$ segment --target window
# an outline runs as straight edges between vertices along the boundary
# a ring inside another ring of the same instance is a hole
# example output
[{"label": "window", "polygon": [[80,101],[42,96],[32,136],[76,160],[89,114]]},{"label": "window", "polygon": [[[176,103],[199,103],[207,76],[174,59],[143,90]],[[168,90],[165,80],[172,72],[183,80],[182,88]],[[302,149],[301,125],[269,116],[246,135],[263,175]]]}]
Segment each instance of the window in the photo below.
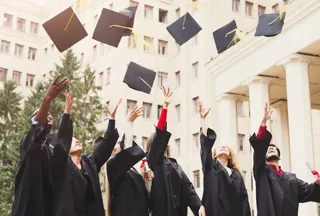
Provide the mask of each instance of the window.
[{"label": "window", "polygon": [[240,8],[240,0],[232,0],[232,11],[237,12],[239,12]]},{"label": "window", "polygon": [[283,0],[283,4],[286,5],[290,4],[289,3],[289,0]]},{"label": "window", "polygon": [[10,27],[11,29],[12,25],[13,17],[11,14],[4,13],[4,21],[3,25],[6,27]]},{"label": "window", "polygon": [[176,9],[175,14],[176,12],[176,19],[179,19],[181,15],[180,8]]},{"label": "window", "polygon": [[8,69],[2,68],[0,66],[0,82],[5,82],[7,77],[7,73]]},{"label": "window", "polygon": [[147,119],[151,118],[152,106],[152,104],[150,103],[143,103],[143,107],[144,111],[143,112],[143,117],[145,118],[149,118]]},{"label": "window", "polygon": [[198,62],[196,62],[192,64],[192,69],[193,79],[197,79],[198,77]]},{"label": "window", "polygon": [[[199,9],[197,8],[199,7],[195,6],[193,7],[192,8],[192,12],[194,13]],[[198,1],[199,0],[192,0],[193,4],[196,5]]]},{"label": "window", "polygon": [[153,7],[148,5],[145,5],[144,10],[144,17],[151,20],[153,19]]},{"label": "window", "polygon": [[111,68],[110,66],[107,70],[106,84],[107,85],[109,85],[111,82]]},{"label": "window", "polygon": [[144,39],[143,50],[147,52],[152,52],[153,44],[153,39],[152,37],[144,36]]},{"label": "window", "polygon": [[97,23],[98,21],[98,15],[97,13],[94,17],[94,22]]},{"label": "window", "polygon": [[167,49],[168,43],[167,41],[159,40],[158,43],[158,54],[163,55],[167,55]]},{"label": "window", "polygon": [[99,55],[100,57],[104,56],[105,45],[103,43],[99,43]]},{"label": "window", "polygon": [[37,49],[30,47],[29,46],[28,59],[35,60],[36,56],[36,53]]},{"label": "window", "polygon": [[81,53],[80,57],[80,61],[83,62],[84,58],[84,53]]},{"label": "window", "polygon": [[10,42],[9,41],[1,40],[1,52],[4,53],[8,54],[10,49]]},{"label": "window", "polygon": [[253,183],[254,185],[253,178],[253,172],[251,172],[251,189],[253,192]]},{"label": "window", "polygon": [[158,105],[157,110],[157,117],[159,120],[161,113],[161,112],[163,108],[161,105]]},{"label": "window", "polygon": [[181,83],[181,75],[180,71],[179,71],[175,73],[176,81],[176,88],[179,88]]},{"label": "window", "polygon": [[167,21],[168,11],[161,9],[159,9],[159,22],[163,23],[167,23]]},{"label": "window", "polygon": [[35,76],[31,74],[27,74],[26,85],[28,87],[33,87],[34,82],[34,78]]},{"label": "window", "polygon": [[180,156],[180,148],[181,144],[180,146],[181,142],[180,138],[177,139],[175,139],[175,154],[176,156]]},{"label": "window", "polygon": [[244,143],[245,135],[241,134],[238,134],[238,151],[244,151]]},{"label": "window", "polygon": [[200,171],[198,170],[194,171],[193,172],[193,177],[194,179],[193,184],[195,188],[200,188]]},{"label": "window", "polygon": [[265,14],[266,10],[266,7],[259,5],[258,6],[258,16],[259,16],[263,14]]},{"label": "window", "polygon": [[132,48],[136,48],[135,34],[134,36],[133,32],[128,38],[128,47]]},{"label": "window", "polygon": [[180,111],[180,104],[179,104],[175,106],[177,122],[179,122],[181,117],[180,114],[181,116]]},{"label": "window", "polygon": [[278,3],[273,6],[272,7],[273,12],[278,12],[279,10],[279,4]]},{"label": "window", "polygon": [[112,2],[109,6],[109,9],[112,10],[113,8],[113,4]]},{"label": "window", "polygon": [[20,31],[25,32],[26,22],[26,20],[21,18],[17,18],[17,30]]},{"label": "window", "polygon": [[30,33],[34,34],[38,34],[38,30],[39,24],[35,22],[30,22]]},{"label": "window", "polygon": [[45,48],[44,50],[44,54],[47,55],[48,53],[48,48]]},{"label": "window", "polygon": [[97,59],[97,45],[95,45],[94,47],[93,45],[93,50],[92,61],[96,61]]},{"label": "window", "polygon": [[196,97],[192,99],[193,101],[193,105],[194,113],[198,113],[199,112],[198,107],[198,103],[199,97]]},{"label": "window", "polygon": [[98,82],[98,86],[102,86],[101,87],[103,86],[104,76],[104,72],[100,72],[99,75]]},{"label": "window", "polygon": [[133,139],[136,143],[137,136],[135,135],[133,135]]},{"label": "window", "polygon": [[239,101],[237,104],[237,112],[238,116],[243,116],[241,117],[245,116],[244,111],[244,102],[243,101]]},{"label": "window", "polygon": [[194,152],[196,152],[200,150],[200,144],[199,137],[199,133],[195,133],[194,135],[193,133],[193,148]]},{"label": "window", "polygon": [[17,71],[13,71],[13,82],[14,80],[15,84],[20,85],[21,83],[21,78],[22,72]]},{"label": "window", "polygon": [[131,0],[130,0],[130,4],[131,8],[133,6],[138,6],[140,4],[138,2]]},{"label": "window", "polygon": [[248,2],[246,0],[245,5],[245,12],[247,16],[252,16],[253,4],[254,3]]},{"label": "window", "polygon": [[147,145],[146,147],[148,138],[146,137],[142,137],[142,146],[145,151],[146,149]]},{"label": "window", "polygon": [[194,46],[198,44],[198,34],[196,34],[192,39],[192,45]]},{"label": "window", "polygon": [[23,48],[24,46],[23,45],[15,44],[15,53],[14,51],[15,56],[20,57],[22,57],[23,52]]},{"label": "window", "polygon": [[246,171],[242,171],[244,181],[246,181],[246,176],[247,172]]},{"label": "window", "polygon": [[51,49],[53,52],[54,48],[54,44],[51,44]]},{"label": "window", "polygon": [[128,110],[130,110],[136,107],[137,105],[137,101],[131,100],[127,100],[127,109],[126,114],[128,114]]},{"label": "window", "polygon": [[168,73],[162,72],[158,72],[158,86],[161,87],[166,85],[167,83],[167,81]]}]

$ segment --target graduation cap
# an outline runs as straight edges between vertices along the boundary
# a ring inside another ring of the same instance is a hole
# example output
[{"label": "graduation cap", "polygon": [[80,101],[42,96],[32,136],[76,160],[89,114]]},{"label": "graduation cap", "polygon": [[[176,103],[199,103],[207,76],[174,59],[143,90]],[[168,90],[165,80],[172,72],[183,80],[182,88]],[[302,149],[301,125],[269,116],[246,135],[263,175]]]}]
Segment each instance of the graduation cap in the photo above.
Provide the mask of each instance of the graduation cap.
[{"label": "graduation cap", "polygon": [[220,52],[221,53],[237,43],[244,38],[245,34],[238,30],[235,20],[231,21],[231,22],[217,30],[213,32],[213,35],[216,46],[219,55]]},{"label": "graduation cap", "polygon": [[[134,24],[135,17],[137,9],[138,6],[133,6],[126,8],[126,9],[119,12],[119,13],[127,16],[128,17],[128,21],[127,22],[126,27],[131,28],[133,28]],[[132,29],[125,29],[123,36],[130,36],[132,33]]]},{"label": "graduation cap", "polygon": [[180,46],[187,42],[189,40],[202,30],[202,28],[200,26],[191,15],[187,12],[186,14],[177,20],[166,28],[167,30],[172,36]]},{"label": "graduation cap", "polygon": [[71,7],[70,7],[65,10],[54,17],[43,24],[43,27],[59,51],[62,52],[73,46],[75,44],[80,41],[88,35],[85,29]]},{"label": "graduation cap", "polygon": [[125,83],[132,89],[143,92],[149,94],[150,94],[156,76],[156,72],[153,71],[137,64],[133,62],[130,62],[123,81]]},{"label": "graduation cap", "polygon": [[259,20],[258,25],[256,29],[255,36],[263,36],[270,37],[275,36],[281,33],[284,24],[284,20],[286,15],[285,9],[287,8],[285,7],[283,7],[280,11],[279,13],[263,14],[259,16]]}]

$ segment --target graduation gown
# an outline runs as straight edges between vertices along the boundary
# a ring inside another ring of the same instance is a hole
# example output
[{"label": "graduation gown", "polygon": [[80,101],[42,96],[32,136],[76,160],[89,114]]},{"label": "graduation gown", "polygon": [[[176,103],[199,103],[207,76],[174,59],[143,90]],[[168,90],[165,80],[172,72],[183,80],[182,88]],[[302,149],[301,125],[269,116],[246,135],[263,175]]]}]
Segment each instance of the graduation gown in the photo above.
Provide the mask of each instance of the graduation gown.
[{"label": "graduation gown", "polygon": [[152,216],[187,216],[187,207],[189,206],[194,214],[194,215],[198,215],[198,211],[202,204],[192,184],[183,170],[178,164],[176,160],[172,158],[168,158],[163,155],[167,147],[168,142],[171,136],[170,132],[159,130],[157,127],[154,135],[150,150],[147,155],[147,158],[149,166],[153,171],[155,176],[152,182],[150,197],[150,207],[152,212]]},{"label": "graduation gown", "polygon": [[105,214],[100,186],[99,177],[98,175],[102,166],[109,158],[119,136],[118,131],[115,129],[114,131],[106,133],[104,137],[98,137],[94,143],[94,153],[90,155],[81,155],[81,161],[82,169],[80,170],[73,162],[69,154],[70,145],[68,146],[61,145],[61,141],[54,146],[54,150],[52,162],[55,188],[54,207],[54,216],[81,216],[85,215],[92,216],[104,216]]},{"label": "graduation gown", "polygon": [[[125,149],[120,152],[114,157],[110,159],[107,163],[107,172],[109,183],[110,190],[111,208],[111,216],[149,216],[148,205],[148,194],[145,185],[145,183],[142,177],[133,166],[145,157],[145,152],[133,141],[134,143],[132,147]],[[123,147],[124,140],[121,141]]]},{"label": "graduation gown", "polygon": [[253,169],[256,186],[256,195],[258,216],[298,216],[298,207],[300,203],[312,201],[316,202],[320,202],[320,186],[314,183],[313,184],[309,184],[297,178],[295,174],[286,172],[283,172],[280,178],[273,169],[266,164],[265,158],[272,136],[268,130],[266,136],[263,140],[258,140],[255,133],[250,137],[250,142],[254,150],[254,165]]},{"label": "graduation gown", "polygon": [[249,216],[251,215],[247,192],[244,181],[240,173],[236,170],[232,169],[232,173],[230,177],[227,171],[220,162],[212,158],[212,148],[216,139],[216,133],[208,127],[207,132],[207,137],[201,131],[200,143],[201,141],[201,158],[204,176],[204,189],[202,201],[206,211],[206,216]]},{"label": "graduation gown", "polygon": [[50,203],[47,195],[45,192],[45,188],[43,178],[43,174],[44,166],[42,162],[44,156],[45,157],[46,151],[42,145],[46,138],[45,127],[39,124],[32,124],[23,142],[27,148],[24,155],[22,160],[19,165],[16,175],[15,180],[15,195],[12,208],[12,216],[39,216],[50,215],[50,209],[48,205]]}]

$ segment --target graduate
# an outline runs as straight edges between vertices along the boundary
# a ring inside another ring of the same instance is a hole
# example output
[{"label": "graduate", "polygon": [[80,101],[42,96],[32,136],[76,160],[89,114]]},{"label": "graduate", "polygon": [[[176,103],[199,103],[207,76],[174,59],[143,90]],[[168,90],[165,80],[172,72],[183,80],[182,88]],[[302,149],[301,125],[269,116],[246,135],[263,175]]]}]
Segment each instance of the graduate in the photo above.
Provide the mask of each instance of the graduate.
[{"label": "graduate", "polygon": [[266,122],[270,119],[272,112],[269,108],[267,102],[265,105],[265,113],[260,126],[258,133],[251,136],[249,141],[254,150],[254,164],[253,169],[256,186],[256,195],[258,216],[298,216],[298,211],[299,203],[310,202],[320,202],[320,179],[317,179],[315,183],[309,184],[297,178],[295,174],[283,171],[279,165],[280,155],[281,157],[280,150],[276,145],[270,143],[272,136],[270,132],[266,128]]},{"label": "graduate", "polygon": [[[53,211],[55,216],[81,216],[85,215],[90,216],[104,216],[105,214],[99,180],[99,173],[101,168],[111,155],[113,149],[119,136],[117,130],[115,127],[115,117],[117,109],[122,100],[119,101],[112,111],[107,107],[109,118],[108,128],[104,136],[105,137],[98,137],[94,142],[94,152],[90,155],[82,154],[82,146],[80,141],[74,138],[73,138],[72,143],[62,143],[60,139],[58,143],[53,142],[54,148],[52,159],[52,163],[55,189]],[[70,100],[74,102],[71,98]]]},{"label": "graduate", "polygon": [[223,145],[216,146],[212,151],[212,148],[216,139],[216,132],[206,126],[205,119],[211,109],[205,109],[201,101],[198,101],[200,117],[201,129],[200,128],[201,135],[200,139],[201,145],[201,158],[204,176],[204,188],[202,201],[206,211],[206,216],[249,216],[251,215],[247,192],[244,181],[241,175],[240,170],[236,162],[236,155],[229,146]]},{"label": "graduate", "polygon": [[121,142],[116,144],[113,152],[113,156],[107,163],[107,169],[108,181],[109,181],[111,208],[110,216],[149,216],[148,203],[148,195],[143,178],[141,175],[133,166],[145,157],[145,153],[142,147],[137,144],[133,139],[133,123],[138,117],[143,115],[143,108],[136,107],[133,109],[128,111],[127,123],[125,133]]},{"label": "graduate", "polygon": [[12,216],[42,216],[46,215],[50,216],[52,212],[51,204],[52,200],[52,184],[51,179],[47,176],[50,171],[48,166],[50,162],[49,148],[46,142],[46,136],[50,127],[50,121],[48,121],[49,108],[52,101],[61,93],[68,83],[68,78],[66,77],[61,80],[59,75],[50,86],[44,96],[43,101],[29,130],[29,131],[25,137],[21,142],[20,146],[22,150],[20,153],[21,155],[21,160],[16,173],[15,182],[15,194],[12,209]]},{"label": "graduate", "polygon": [[149,150],[147,157],[148,163],[151,169],[154,173],[154,178],[152,184],[150,196],[150,207],[152,212],[152,216],[187,216],[187,207],[190,207],[194,215],[204,215],[204,209],[201,205],[201,201],[198,196],[192,184],[184,172],[175,159],[170,158],[170,151],[168,144],[171,134],[165,130],[166,124],[167,109],[171,101],[172,94],[169,89],[162,88],[164,96],[164,104],[158,124],[156,128],[156,132],[147,140],[147,150]]}]

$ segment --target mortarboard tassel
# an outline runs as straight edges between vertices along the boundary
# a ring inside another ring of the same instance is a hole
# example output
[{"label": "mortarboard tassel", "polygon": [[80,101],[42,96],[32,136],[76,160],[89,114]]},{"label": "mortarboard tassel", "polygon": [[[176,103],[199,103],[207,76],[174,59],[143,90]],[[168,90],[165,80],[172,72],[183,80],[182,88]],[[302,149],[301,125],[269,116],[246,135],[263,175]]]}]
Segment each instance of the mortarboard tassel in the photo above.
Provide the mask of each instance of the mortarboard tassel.
[{"label": "mortarboard tassel", "polygon": [[[77,9],[80,8],[88,8],[88,4],[87,0],[78,0],[77,3],[76,9],[77,7]],[[64,31],[68,31],[67,30],[73,18],[75,13],[73,12],[68,21],[68,23],[67,23],[65,28]]]},{"label": "mortarboard tassel", "polygon": [[310,170],[312,174],[316,177],[318,178],[316,179],[320,179],[320,174],[317,172],[319,171],[317,171],[311,167],[310,163],[308,162],[306,162],[306,164]]},{"label": "mortarboard tassel", "polygon": [[[201,6],[206,7],[207,5],[207,3],[205,2],[193,2],[187,5],[190,6],[193,8],[199,8],[199,6]],[[184,16],[184,18],[182,26],[183,30],[185,30],[185,24],[187,12]]]},{"label": "mortarboard tassel", "polygon": [[240,41],[245,37],[245,34],[243,33],[238,29],[235,29],[231,31],[227,33],[226,33],[225,37],[228,37],[228,35],[234,32],[235,32],[234,36],[230,43],[229,42],[228,48],[231,47],[231,46],[236,44]]},{"label": "mortarboard tassel", "polygon": [[281,20],[279,21],[283,21],[283,14],[287,11],[285,10],[289,7],[287,6],[285,6],[281,8],[279,12],[279,15],[276,19],[269,23],[269,26],[273,24],[279,19]]}]

